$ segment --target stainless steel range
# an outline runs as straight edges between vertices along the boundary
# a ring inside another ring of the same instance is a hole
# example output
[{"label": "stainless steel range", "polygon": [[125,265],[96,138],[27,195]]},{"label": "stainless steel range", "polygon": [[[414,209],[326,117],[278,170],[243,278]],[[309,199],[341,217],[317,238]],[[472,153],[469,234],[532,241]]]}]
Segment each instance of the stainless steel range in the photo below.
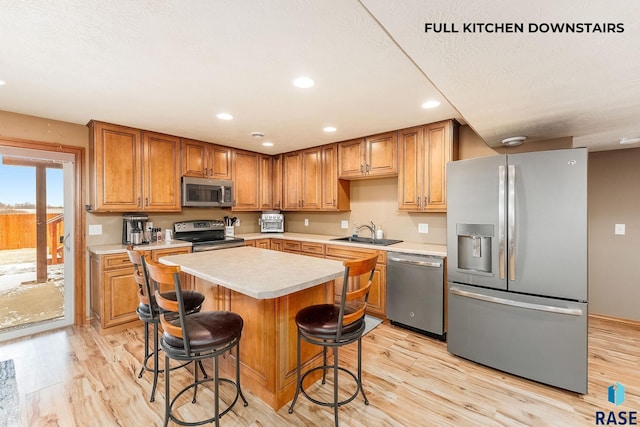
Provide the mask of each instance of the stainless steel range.
[{"label": "stainless steel range", "polygon": [[179,240],[187,241],[192,243],[192,251],[197,252],[208,251],[243,246],[245,245],[244,238],[225,236],[225,223],[221,220],[190,220],[192,221],[174,222],[174,239]]}]

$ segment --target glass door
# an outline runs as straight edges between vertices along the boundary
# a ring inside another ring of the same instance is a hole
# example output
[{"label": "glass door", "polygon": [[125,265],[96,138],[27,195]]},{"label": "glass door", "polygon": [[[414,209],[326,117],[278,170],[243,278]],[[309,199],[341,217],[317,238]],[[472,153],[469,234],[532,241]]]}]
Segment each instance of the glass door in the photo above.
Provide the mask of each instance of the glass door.
[{"label": "glass door", "polygon": [[74,318],[74,259],[73,255],[74,205],[74,156],[70,154],[0,146],[0,341],[28,335],[73,324]]}]

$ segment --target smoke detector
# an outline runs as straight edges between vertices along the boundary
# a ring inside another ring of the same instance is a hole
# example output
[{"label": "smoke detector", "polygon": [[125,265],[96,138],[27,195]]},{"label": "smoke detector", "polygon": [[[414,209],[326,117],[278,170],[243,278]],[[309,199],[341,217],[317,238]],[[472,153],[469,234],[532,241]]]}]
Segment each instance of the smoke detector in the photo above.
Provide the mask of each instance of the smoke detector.
[{"label": "smoke detector", "polygon": [[526,136],[515,136],[513,137],[509,137],[502,140],[501,141],[502,144],[509,147],[521,145],[527,138]]},{"label": "smoke detector", "polygon": [[255,131],[251,133],[251,136],[256,139],[261,139],[265,137],[264,133]]}]

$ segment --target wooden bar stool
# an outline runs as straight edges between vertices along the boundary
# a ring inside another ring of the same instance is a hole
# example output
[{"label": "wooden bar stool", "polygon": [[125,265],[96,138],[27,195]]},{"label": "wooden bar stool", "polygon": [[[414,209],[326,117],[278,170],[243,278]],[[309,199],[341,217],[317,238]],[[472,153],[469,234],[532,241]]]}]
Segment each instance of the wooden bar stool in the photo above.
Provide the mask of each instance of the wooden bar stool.
[{"label": "wooden bar stool", "polygon": [[[153,373],[153,384],[150,398],[150,402],[154,402],[158,378],[158,374],[165,371],[159,368],[159,331],[158,326],[160,322],[160,310],[155,300],[154,293],[151,288],[146,267],[146,260],[150,255],[150,251],[134,250],[132,246],[127,246],[127,252],[130,260],[134,266],[134,278],[138,286],[138,294],[139,304],[136,311],[140,320],[142,320],[144,325],[144,348],[145,354],[138,378],[142,378],[143,372],[148,371]],[[205,298],[201,293],[193,291],[184,291],[183,296],[186,309],[188,313],[192,313],[200,311]],[[163,292],[167,298],[175,300],[175,291],[172,290],[167,292]],[[152,325],[153,351],[151,351],[149,336],[149,325]],[[208,376],[200,363],[200,368],[205,378]],[[149,361],[153,356],[153,365],[149,367]],[[181,365],[171,369],[176,369],[185,365]]]},{"label": "wooden bar stool", "polygon": [[[195,370],[195,381],[182,389],[172,398],[170,394],[170,370],[165,369],[165,427],[171,419],[177,424],[192,426],[215,422],[218,427],[220,418],[231,410],[240,396],[245,406],[249,405],[240,387],[240,340],[243,327],[243,318],[237,314],[229,311],[202,311],[197,313],[187,314],[180,282],[180,268],[176,266],[166,266],[149,260],[147,264],[150,281],[154,284],[156,301],[159,307],[164,310],[159,317],[164,331],[161,340],[161,346],[165,355],[165,367],[169,366],[170,358],[181,362],[200,361],[209,358],[213,359],[214,377],[198,380],[198,369]],[[192,402],[196,403],[198,385],[213,381],[214,393],[214,416],[200,421],[186,421],[177,417],[174,406],[178,398],[190,389],[194,389]],[[219,377],[219,356],[227,352],[231,352],[235,348],[236,355],[235,380]],[[221,383],[231,384],[235,390],[234,399],[220,412],[219,387]],[[167,298],[157,290],[160,285],[174,285],[177,298],[173,300]]]},{"label": "wooden bar stool", "polygon": [[[339,407],[353,401],[360,391],[363,395],[365,406],[369,404],[362,385],[362,344],[361,340],[365,329],[365,312],[378,255],[377,254],[368,258],[344,261],[345,268],[341,296],[339,303],[314,305],[303,309],[298,312],[295,319],[298,331],[297,338],[297,384],[295,394],[288,412],[293,413],[294,406],[300,393],[316,404],[334,408],[335,425],[338,426],[338,411]],[[326,384],[326,373],[328,369],[333,369],[333,402],[327,402],[321,401],[310,396],[303,386],[304,379],[310,374],[318,370],[322,370],[322,384]],[[301,374],[301,339],[309,343],[323,347],[323,366],[312,368]],[[358,345],[357,375],[343,367],[339,366],[338,359],[338,351],[340,347],[350,344],[357,341]],[[338,377],[339,371],[347,372],[356,382],[356,391],[348,398],[338,401]],[[333,348],[333,365],[327,365],[327,348]],[[368,280],[362,280],[361,276],[368,273]]]}]

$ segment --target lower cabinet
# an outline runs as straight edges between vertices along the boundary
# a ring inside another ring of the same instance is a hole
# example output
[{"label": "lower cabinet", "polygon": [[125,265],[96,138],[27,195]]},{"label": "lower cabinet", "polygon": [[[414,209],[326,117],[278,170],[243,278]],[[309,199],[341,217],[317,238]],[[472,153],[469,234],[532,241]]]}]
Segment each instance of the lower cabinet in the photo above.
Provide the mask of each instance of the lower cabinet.
[{"label": "lower cabinet", "polygon": [[[136,311],[138,304],[138,287],[133,277],[134,268],[126,253],[122,253],[102,255],[91,253],[90,258],[90,309],[94,324],[101,334],[119,330],[124,327],[128,327],[133,322],[139,321]],[[191,252],[189,246],[179,248],[170,248],[151,251],[152,259],[157,261],[160,257]],[[191,288],[191,284],[187,282],[186,275],[181,275],[182,283],[185,289]]]}]

